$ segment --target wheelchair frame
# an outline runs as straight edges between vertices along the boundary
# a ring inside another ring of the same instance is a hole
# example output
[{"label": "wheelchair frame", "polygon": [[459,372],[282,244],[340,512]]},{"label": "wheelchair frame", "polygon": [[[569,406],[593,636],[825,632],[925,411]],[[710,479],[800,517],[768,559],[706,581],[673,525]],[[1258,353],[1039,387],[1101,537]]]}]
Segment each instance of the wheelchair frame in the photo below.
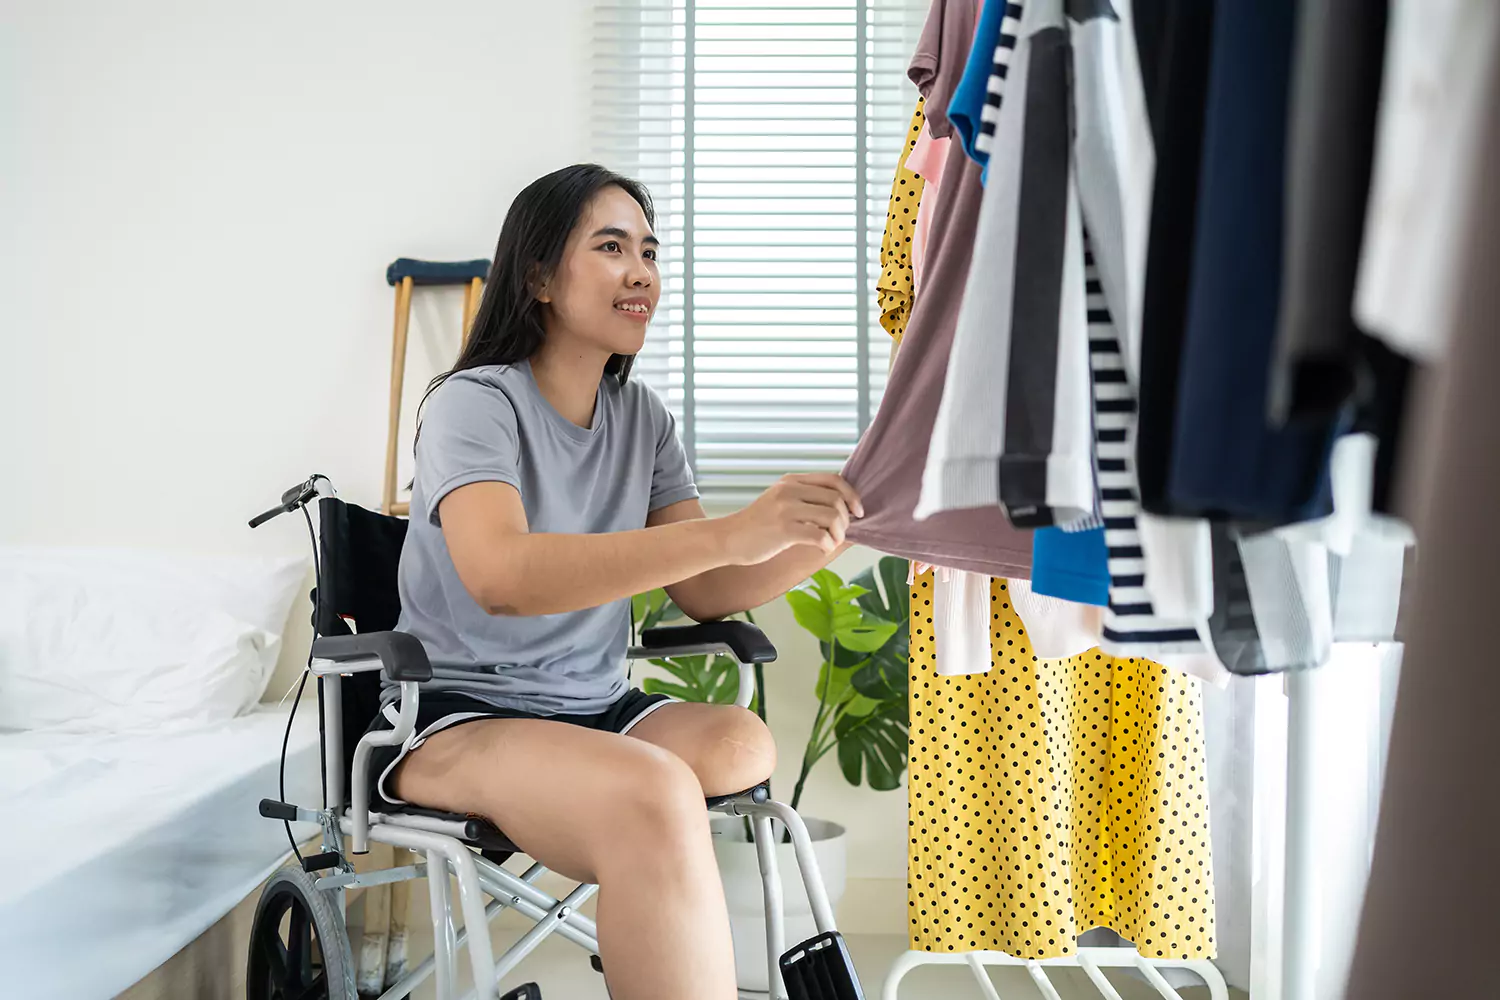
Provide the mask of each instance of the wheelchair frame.
[{"label": "wheelchair frame", "polygon": [[[341,917],[345,914],[347,889],[427,877],[434,933],[434,954],[381,994],[380,1000],[398,1000],[433,975],[438,1000],[456,1000],[457,951],[467,944],[475,987],[465,997],[496,998],[498,982],[553,933],[598,956],[597,925],[578,910],[599,888],[583,882],[559,900],[534,884],[548,869],[536,862],[519,876],[471,850],[464,822],[416,815],[374,813],[369,810],[369,761],[373,747],[403,744],[413,733],[419,700],[418,681],[401,678],[398,720],[395,729],[362,734],[355,751],[348,810],[295,808],[297,820],[320,824],[323,851],[343,856],[343,836],[349,836],[352,853],[365,853],[371,840],[419,853],[426,861],[398,868],[356,874],[347,860],[315,882],[316,890],[333,893]],[[770,799],[763,786],[708,804],[710,810],[750,818],[764,889],[770,999],[787,998],[778,960],[787,951],[780,877],[775,849],[775,819],[788,830],[819,935],[836,930],[835,920],[805,825],[791,806]],[[379,641],[402,633],[369,633],[355,636],[315,638],[311,672],[321,680],[322,745],[329,803],[344,801],[341,676],[382,669],[388,677],[411,672],[396,665],[396,651],[381,649]],[[755,692],[754,672],[728,643],[697,643],[630,648],[629,660],[669,656],[724,653],[734,658],[739,670],[739,689],[735,704],[748,709]],[[531,920],[534,924],[496,960],[488,934],[470,934],[469,928],[486,927],[507,906]],[[449,875],[455,877],[466,930],[455,933]]]}]

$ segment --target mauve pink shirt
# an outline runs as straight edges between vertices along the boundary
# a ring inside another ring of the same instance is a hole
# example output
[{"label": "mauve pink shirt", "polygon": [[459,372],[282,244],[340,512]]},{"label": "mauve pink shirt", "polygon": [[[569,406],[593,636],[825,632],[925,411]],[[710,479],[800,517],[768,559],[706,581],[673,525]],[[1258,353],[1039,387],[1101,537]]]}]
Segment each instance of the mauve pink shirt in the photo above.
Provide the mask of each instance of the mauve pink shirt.
[{"label": "mauve pink shirt", "polygon": [[[979,166],[965,154],[961,143],[949,142],[945,151],[939,190],[930,203],[924,196],[921,212],[930,216],[924,255],[922,283],[878,412],[842,472],[861,494],[866,514],[851,524],[848,539],[897,556],[1004,578],[1030,578],[1031,533],[1013,528],[999,506],[945,512],[920,522],[912,519],[942,391],[969,265],[982,195]],[[934,138],[946,138],[951,132],[945,110],[962,72],[976,24],[979,0],[934,0],[908,74],[927,100],[927,124]]]}]

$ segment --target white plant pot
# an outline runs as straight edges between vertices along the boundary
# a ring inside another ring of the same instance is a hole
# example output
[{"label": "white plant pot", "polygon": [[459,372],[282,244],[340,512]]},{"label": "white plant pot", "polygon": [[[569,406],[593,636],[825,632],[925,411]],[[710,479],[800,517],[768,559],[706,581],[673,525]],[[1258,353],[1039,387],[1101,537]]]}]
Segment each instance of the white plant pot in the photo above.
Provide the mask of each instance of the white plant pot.
[{"label": "white plant pot", "polygon": [[[714,848],[723,883],[731,924],[738,986],[743,991],[769,993],[763,886],[755,846],[746,836],[746,821],[738,817],[715,817],[711,819]],[[785,940],[787,949],[816,935],[817,930],[791,842],[776,844],[776,856],[785,913]],[[846,829],[836,823],[812,818],[804,818],[831,907],[835,910],[846,888]],[[785,828],[773,821],[773,825],[779,839]]]}]

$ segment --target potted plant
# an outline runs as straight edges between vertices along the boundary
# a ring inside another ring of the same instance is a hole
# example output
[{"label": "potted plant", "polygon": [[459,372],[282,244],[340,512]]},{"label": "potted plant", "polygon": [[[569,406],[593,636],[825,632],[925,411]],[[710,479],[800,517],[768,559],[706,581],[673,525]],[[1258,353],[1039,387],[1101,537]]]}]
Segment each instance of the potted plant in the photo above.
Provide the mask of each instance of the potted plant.
[{"label": "potted plant", "polygon": [[[907,760],[908,594],[906,561],[885,557],[847,584],[835,573],[825,568],[786,596],[797,623],[817,638],[822,659],[813,688],[819,706],[804,749],[791,805],[799,809],[807,778],[819,761],[833,752],[847,781],[880,790],[897,789]],[[746,820],[717,816],[712,822],[717,857],[729,907],[740,989],[750,991],[767,991],[763,894],[758,863]],[[738,689],[735,662],[725,655],[654,659],[673,679],[647,678],[642,687],[649,692],[660,691],[686,700],[731,704]],[[790,843],[784,832],[776,850],[786,918],[786,940],[789,946],[817,933]],[[831,903],[836,906],[845,886],[846,846],[844,827],[826,820],[804,817]],[[645,629],[680,616],[662,592],[636,597],[636,622]],[[757,666],[757,712],[765,720],[762,671]]]}]

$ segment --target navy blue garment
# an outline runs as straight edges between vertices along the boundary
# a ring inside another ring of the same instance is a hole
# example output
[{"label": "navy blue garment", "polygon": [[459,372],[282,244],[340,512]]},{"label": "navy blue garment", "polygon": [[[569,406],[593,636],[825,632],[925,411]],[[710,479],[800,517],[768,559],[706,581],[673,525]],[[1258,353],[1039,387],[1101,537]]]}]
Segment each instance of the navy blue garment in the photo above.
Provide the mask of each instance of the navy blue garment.
[{"label": "navy blue garment", "polygon": [[1141,332],[1136,466],[1141,507],[1150,513],[1171,514],[1167,496],[1186,321],[1198,203],[1198,190],[1216,0],[1155,0],[1137,6],[1159,8],[1136,22],[1156,153]]},{"label": "navy blue garment", "polygon": [[1033,558],[1031,584],[1034,593],[1100,607],[1108,605],[1110,580],[1104,528],[1073,532],[1067,532],[1055,527],[1038,528],[1033,534]]},{"label": "navy blue garment", "polygon": [[1270,429],[1265,405],[1278,320],[1282,257],[1288,100],[1296,16],[1296,0],[1220,0],[1216,7],[1192,271],[1167,500],[1174,513],[1282,524],[1328,513],[1327,458],[1333,437],[1330,427]]}]

